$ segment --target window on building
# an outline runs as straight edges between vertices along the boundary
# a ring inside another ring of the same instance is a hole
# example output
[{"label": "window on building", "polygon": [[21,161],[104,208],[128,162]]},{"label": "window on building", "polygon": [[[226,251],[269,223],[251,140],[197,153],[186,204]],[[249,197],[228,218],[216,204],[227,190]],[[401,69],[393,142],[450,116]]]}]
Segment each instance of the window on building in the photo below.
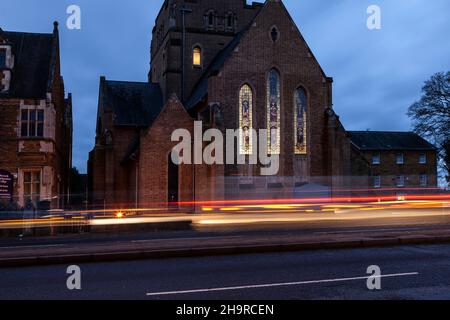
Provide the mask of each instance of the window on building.
[{"label": "window on building", "polygon": [[298,88],[295,93],[294,100],[294,126],[295,134],[294,132],[295,146],[295,154],[307,154],[307,107],[307,94],[305,88]]},{"label": "window on building", "polygon": [[214,11],[209,11],[206,16],[206,20],[207,28],[210,29],[214,29],[215,27],[215,16]]},{"label": "window on building", "polygon": [[381,176],[379,175],[374,175],[373,178],[373,182],[374,188],[380,188],[381,186]]},{"label": "window on building", "polygon": [[396,156],[396,164],[402,165],[403,163],[404,165],[404,154],[402,153],[398,153]]},{"label": "window on building", "polygon": [[225,24],[227,29],[227,30],[231,30],[234,29],[234,17],[233,13],[229,13],[228,15],[227,13],[226,20]]},{"label": "window on building", "polygon": [[24,204],[26,208],[31,202],[35,208],[36,208],[40,200],[41,182],[41,175],[40,171],[25,171],[23,176],[24,198]]},{"label": "window on building", "polygon": [[380,153],[374,153],[372,156],[372,164],[375,165],[379,165],[381,162],[381,157]]},{"label": "window on building", "polygon": [[427,155],[425,153],[421,153],[419,156],[419,164],[426,164],[427,162]]},{"label": "window on building", "polygon": [[279,37],[279,33],[278,28],[274,26],[274,28],[273,26],[270,32],[270,35],[273,42],[274,42],[278,41]]},{"label": "window on building", "polygon": [[0,68],[5,68],[6,66],[6,51],[1,49],[0,50]]},{"label": "window on building", "polygon": [[405,185],[405,176],[403,175],[398,175],[396,179],[396,183],[397,187],[404,187]]},{"label": "window on building", "polygon": [[253,148],[253,137],[252,133],[253,125],[253,120],[252,116],[253,110],[253,93],[251,87],[246,84],[241,87],[239,94],[239,118],[240,140],[240,154],[248,155],[252,154]]},{"label": "window on building", "polygon": [[193,50],[193,65],[196,66],[201,66],[202,60],[202,52],[200,47],[196,46]]},{"label": "window on building", "polygon": [[269,73],[267,83],[267,119],[268,141],[268,154],[280,154],[280,150],[281,148],[280,144],[281,138],[280,136],[281,132],[280,128],[281,120],[281,100],[280,81],[280,77],[278,72],[273,68]]},{"label": "window on building", "polygon": [[421,174],[420,177],[420,186],[423,187],[427,187],[428,185],[428,176],[425,174]]},{"label": "window on building", "polygon": [[21,137],[44,137],[44,110],[32,109],[21,109]]}]

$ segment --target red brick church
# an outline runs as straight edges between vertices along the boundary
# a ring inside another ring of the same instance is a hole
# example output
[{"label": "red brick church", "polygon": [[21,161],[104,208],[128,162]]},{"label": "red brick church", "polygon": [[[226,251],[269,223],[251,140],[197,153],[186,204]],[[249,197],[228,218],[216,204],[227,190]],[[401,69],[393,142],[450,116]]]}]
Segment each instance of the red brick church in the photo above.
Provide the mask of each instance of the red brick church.
[{"label": "red brick church", "polygon": [[[151,46],[151,60],[148,82],[111,81],[102,77],[100,83],[95,146],[89,157],[90,196],[92,203],[102,206],[132,208],[159,205],[165,206],[169,202],[190,202],[206,200],[291,198],[301,195],[303,188],[319,189],[332,196],[351,188],[367,188],[427,186],[436,186],[436,152],[432,145],[412,133],[352,133],[345,130],[333,109],[332,79],[326,75],[281,0],[269,0],[264,3],[247,4],[245,0],[165,0],[156,20]],[[179,143],[170,141],[173,131],[180,128],[186,129],[194,136],[194,121],[202,121],[203,130],[214,128],[224,132],[228,129],[241,129],[241,134],[237,136],[236,152],[246,157],[245,164],[173,164],[170,151]],[[251,129],[267,129],[267,153],[278,155],[280,160],[278,174],[273,176],[261,176],[260,171],[263,164],[249,164],[256,143],[249,134]],[[411,164],[406,167],[394,162],[400,154]],[[383,164],[392,169],[391,174],[380,168]]]}]

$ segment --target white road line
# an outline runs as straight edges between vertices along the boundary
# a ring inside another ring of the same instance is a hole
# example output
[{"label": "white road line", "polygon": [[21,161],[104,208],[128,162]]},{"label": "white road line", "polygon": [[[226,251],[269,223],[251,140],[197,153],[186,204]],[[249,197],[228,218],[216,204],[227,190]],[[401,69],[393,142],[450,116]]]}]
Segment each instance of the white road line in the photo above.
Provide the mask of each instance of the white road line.
[{"label": "white road line", "polygon": [[363,229],[359,230],[343,231],[323,232],[316,232],[313,234],[332,234],[351,233],[357,233],[372,232],[376,232],[395,231],[406,231],[425,230],[422,228],[417,227],[413,228],[406,228],[388,229],[390,228],[384,229]]},{"label": "white road line", "polygon": [[4,247],[0,247],[0,249],[14,249],[31,248],[40,248],[57,247],[61,247],[65,245],[63,244],[57,244],[53,245],[43,245],[25,246],[14,246]]},{"label": "white road line", "polygon": [[[274,287],[295,286],[309,284],[318,284],[325,283],[342,282],[360,280],[366,280],[370,278],[377,278],[377,276],[362,276],[364,277],[359,277],[331,279],[322,280],[304,281],[296,282],[278,283],[257,285],[253,285],[230,287],[203,289],[176,291],[163,292],[147,293],[146,296],[180,295],[185,294],[210,292],[225,291],[239,290],[252,289]],[[390,274],[378,276],[378,278],[387,278],[419,275],[419,272],[413,272],[409,273]]]},{"label": "white road line", "polygon": [[219,237],[202,237],[182,238],[175,238],[157,239],[139,240],[135,240],[131,242],[134,243],[144,243],[160,241],[164,241],[183,240],[202,240],[221,239],[227,239],[242,238],[242,236],[233,236],[223,237],[217,236]]}]

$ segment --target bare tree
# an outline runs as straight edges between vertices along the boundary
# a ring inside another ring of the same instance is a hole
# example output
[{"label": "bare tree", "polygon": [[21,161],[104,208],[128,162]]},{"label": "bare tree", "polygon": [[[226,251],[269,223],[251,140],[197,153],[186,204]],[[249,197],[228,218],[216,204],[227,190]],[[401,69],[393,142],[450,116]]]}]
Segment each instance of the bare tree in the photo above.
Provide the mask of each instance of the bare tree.
[{"label": "bare tree", "polygon": [[432,140],[438,148],[438,154],[442,169],[446,170],[446,178],[450,184],[450,93],[450,72],[440,72],[432,76],[430,80],[426,81],[422,91],[423,95],[419,101],[414,103],[408,110],[408,115],[413,121],[414,131],[423,137]]}]

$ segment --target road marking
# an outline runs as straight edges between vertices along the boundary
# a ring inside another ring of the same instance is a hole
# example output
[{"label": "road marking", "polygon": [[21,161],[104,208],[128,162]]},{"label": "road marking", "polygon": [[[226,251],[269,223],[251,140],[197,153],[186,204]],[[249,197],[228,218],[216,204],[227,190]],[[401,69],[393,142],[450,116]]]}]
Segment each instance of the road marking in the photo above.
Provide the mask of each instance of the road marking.
[{"label": "road marking", "polygon": [[330,279],[322,280],[304,281],[296,282],[278,283],[257,285],[253,285],[230,287],[214,288],[177,291],[147,293],[146,296],[155,296],[178,295],[196,293],[214,292],[223,291],[243,290],[248,289],[266,288],[273,287],[298,286],[308,284],[313,284],[330,283],[351,281],[360,280],[366,280],[370,278],[390,278],[395,277],[414,276],[420,274],[417,272],[409,272],[411,273],[406,273],[390,274],[378,276],[369,276],[346,278]]},{"label": "road marking", "polygon": [[21,246],[14,246],[4,247],[0,247],[0,249],[13,249],[30,248],[41,248],[56,247],[60,247],[65,245],[63,244],[56,244],[52,245],[39,245]]},{"label": "road marking", "polygon": [[316,232],[313,234],[332,234],[351,233],[357,233],[372,232],[376,232],[395,231],[407,231],[424,230],[423,228],[417,227],[415,228],[401,228],[393,229],[395,228],[383,229],[367,229],[344,231],[323,232]]},{"label": "road marking", "polygon": [[160,241],[164,241],[183,240],[202,240],[221,239],[229,239],[242,238],[242,236],[231,236],[223,237],[220,236],[216,237],[202,237],[182,238],[175,238],[157,239],[139,240],[135,240],[131,242],[134,243],[144,243]]}]

